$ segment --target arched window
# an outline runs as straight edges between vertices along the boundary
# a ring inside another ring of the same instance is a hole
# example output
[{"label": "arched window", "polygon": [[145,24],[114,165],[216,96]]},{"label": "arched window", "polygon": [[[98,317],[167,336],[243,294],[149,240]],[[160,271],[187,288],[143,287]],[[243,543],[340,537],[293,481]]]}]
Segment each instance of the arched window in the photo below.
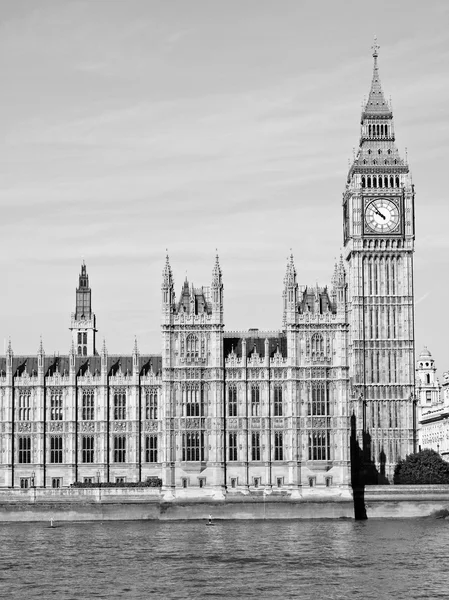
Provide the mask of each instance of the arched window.
[{"label": "arched window", "polygon": [[367,180],[367,187],[370,188],[371,188],[371,177],[368,177]]},{"label": "arched window", "polygon": [[252,384],[251,389],[251,416],[259,416],[260,414],[260,389],[258,384]]},{"label": "arched window", "polygon": [[87,356],[87,347],[85,346],[83,346],[83,356]]},{"label": "arched window", "polygon": [[82,353],[81,346],[78,346],[78,355],[81,355]]},{"label": "arched window", "polygon": [[83,389],[82,398],[82,420],[94,420],[94,390],[90,388],[85,388],[87,389]]},{"label": "arched window", "polygon": [[237,387],[235,384],[231,384],[228,389],[228,415],[231,416],[237,416]]},{"label": "arched window", "polygon": [[390,176],[390,187],[394,187],[394,180],[392,176]]},{"label": "arched window", "polygon": [[274,416],[282,416],[283,414],[282,390],[282,385],[280,384],[276,384],[273,391],[274,393]]},{"label": "arched window", "polygon": [[426,374],[426,383],[429,384],[430,384],[430,374]]},{"label": "arched window", "polygon": [[399,182],[399,177],[396,177],[396,187],[399,187],[400,183]]},{"label": "arched window", "polygon": [[362,188],[365,188],[365,179],[364,175],[361,179],[361,182]]},{"label": "arched window", "polygon": [[87,332],[84,332],[83,335],[83,343],[86,344],[87,344]]},{"label": "arched window", "polygon": [[377,188],[377,178],[375,175],[373,178],[373,187],[376,188]]},{"label": "arched window", "polygon": [[157,388],[148,388],[145,393],[145,419],[147,420],[158,419],[158,407]]},{"label": "arched window", "polygon": [[187,336],[186,343],[186,358],[191,358],[189,359],[197,358],[199,355],[199,348],[198,337],[195,335],[191,334]]}]

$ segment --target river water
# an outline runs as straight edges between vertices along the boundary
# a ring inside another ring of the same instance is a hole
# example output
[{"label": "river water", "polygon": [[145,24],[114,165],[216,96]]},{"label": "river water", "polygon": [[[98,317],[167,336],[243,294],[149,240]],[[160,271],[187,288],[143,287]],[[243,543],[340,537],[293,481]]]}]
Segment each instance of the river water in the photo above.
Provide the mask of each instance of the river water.
[{"label": "river water", "polygon": [[449,520],[409,520],[330,521],[224,521],[207,528],[204,522],[192,521],[162,522],[158,521],[130,522],[59,523],[52,529],[45,523],[10,523],[0,525],[0,598],[78,600],[95,598],[170,599],[187,598],[332,599],[390,599],[399,600],[448,598]]}]

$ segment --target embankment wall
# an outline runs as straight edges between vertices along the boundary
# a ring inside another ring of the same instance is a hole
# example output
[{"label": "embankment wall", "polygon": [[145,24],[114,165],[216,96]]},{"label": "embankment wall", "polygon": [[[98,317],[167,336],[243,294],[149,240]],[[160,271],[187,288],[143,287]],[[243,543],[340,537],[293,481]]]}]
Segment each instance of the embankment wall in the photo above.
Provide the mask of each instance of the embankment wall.
[{"label": "embankment wall", "polygon": [[[233,519],[354,519],[354,507],[352,490],[337,491],[309,490],[291,492],[253,493],[224,493],[220,490],[185,494],[162,491],[156,488],[88,489],[43,489],[35,488],[26,490],[0,489],[0,522],[56,521],[131,520],[175,520],[206,519],[211,514],[214,520]],[[449,513],[449,486],[370,486],[361,491],[368,519],[378,518],[429,517]]]}]

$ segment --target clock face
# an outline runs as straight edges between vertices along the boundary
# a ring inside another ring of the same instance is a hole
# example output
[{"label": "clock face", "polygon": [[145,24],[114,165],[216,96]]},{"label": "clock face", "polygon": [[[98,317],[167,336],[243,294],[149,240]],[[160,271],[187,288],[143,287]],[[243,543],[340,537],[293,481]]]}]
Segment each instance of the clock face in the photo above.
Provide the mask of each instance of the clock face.
[{"label": "clock face", "polygon": [[365,222],[368,230],[377,234],[389,233],[398,230],[399,222],[399,209],[397,204],[388,198],[376,198],[367,205],[365,209]]}]

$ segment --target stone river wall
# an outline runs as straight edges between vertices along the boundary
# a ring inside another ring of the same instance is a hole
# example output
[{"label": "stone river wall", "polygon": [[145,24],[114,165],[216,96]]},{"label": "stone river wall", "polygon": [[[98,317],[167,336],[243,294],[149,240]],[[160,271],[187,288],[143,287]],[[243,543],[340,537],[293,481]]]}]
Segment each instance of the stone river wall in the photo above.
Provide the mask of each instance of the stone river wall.
[{"label": "stone river wall", "polygon": [[[274,491],[267,493],[258,490],[246,493],[228,492],[225,496],[222,490],[193,491],[177,490],[176,495],[170,491],[153,488],[132,488],[46,489],[34,488],[23,490],[0,488],[0,522],[59,521],[126,520],[164,520],[207,519],[210,514],[215,519],[354,519],[353,490],[304,490],[289,492]],[[449,514],[449,486],[370,486],[357,492],[357,496],[364,504],[367,518],[437,517]]]}]

